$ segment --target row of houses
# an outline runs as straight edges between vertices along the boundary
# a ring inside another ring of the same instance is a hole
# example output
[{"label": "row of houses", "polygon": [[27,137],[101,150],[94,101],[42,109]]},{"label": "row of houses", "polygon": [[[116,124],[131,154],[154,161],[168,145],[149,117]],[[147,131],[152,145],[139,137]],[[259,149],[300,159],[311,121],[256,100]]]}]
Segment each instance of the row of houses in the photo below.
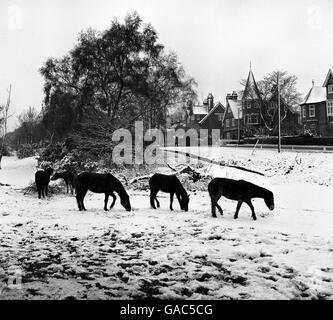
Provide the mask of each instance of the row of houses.
[{"label": "row of houses", "polygon": [[[183,108],[183,112],[178,113],[178,116],[170,115],[167,120],[168,127],[178,128],[176,127],[203,129],[220,129],[222,139],[238,140],[244,137],[262,135],[277,135],[278,129],[278,98],[277,94],[273,94],[263,99],[259,91],[253,72],[250,68],[245,87],[243,91],[234,91],[226,96],[225,105],[220,102],[215,103],[213,95],[210,92],[202,104],[194,105],[190,102]],[[333,135],[333,71],[330,69],[322,87],[312,85],[312,87],[302,103],[298,105],[290,106],[280,96],[280,109],[281,129],[282,135],[296,135],[302,133],[311,131],[314,135]]]}]

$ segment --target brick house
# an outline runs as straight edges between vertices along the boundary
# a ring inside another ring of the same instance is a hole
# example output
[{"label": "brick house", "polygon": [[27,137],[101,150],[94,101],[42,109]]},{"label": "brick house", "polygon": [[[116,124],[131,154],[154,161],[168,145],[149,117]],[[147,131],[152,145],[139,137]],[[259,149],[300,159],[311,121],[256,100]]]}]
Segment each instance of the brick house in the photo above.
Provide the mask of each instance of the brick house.
[{"label": "brick house", "polygon": [[225,111],[225,107],[219,102],[214,104],[214,96],[210,93],[207,98],[203,101],[203,105],[190,106],[187,111],[188,116],[186,122],[188,126],[200,129],[208,129],[210,135],[212,129],[221,129],[221,138],[222,136],[222,129],[223,119]]},{"label": "brick house", "polygon": [[226,100],[226,108],[225,115],[223,121],[223,138],[230,140],[237,140],[241,137],[239,137],[242,126],[243,128],[242,121],[242,101],[238,99],[238,94],[235,90],[232,94],[228,94]]},{"label": "brick house", "polygon": [[328,72],[325,80],[323,86],[326,90],[326,106],[327,120],[329,128],[329,131],[332,131],[333,119],[333,68],[330,68]]},{"label": "brick house", "polygon": [[327,116],[326,93],[326,87],[316,86],[313,83],[312,87],[301,104],[301,119],[304,131],[309,130],[312,134],[316,134],[320,135],[325,134],[327,126]]},{"label": "brick house", "polygon": [[[278,108],[277,95],[272,95],[265,100],[263,100],[252,71],[250,68],[244,91],[238,93],[234,91],[233,94],[228,94],[226,99],[227,101],[227,108],[223,124],[223,139],[238,139],[238,130],[239,132],[239,138],[247,136],[270,134],[276,134],[277,128]],[[299,113],[297,109],[286,104],[282,98],[280,100],[281,119],[284,119],[281,123],[281,130],[282,134],[294,134],[299,124]]]}]

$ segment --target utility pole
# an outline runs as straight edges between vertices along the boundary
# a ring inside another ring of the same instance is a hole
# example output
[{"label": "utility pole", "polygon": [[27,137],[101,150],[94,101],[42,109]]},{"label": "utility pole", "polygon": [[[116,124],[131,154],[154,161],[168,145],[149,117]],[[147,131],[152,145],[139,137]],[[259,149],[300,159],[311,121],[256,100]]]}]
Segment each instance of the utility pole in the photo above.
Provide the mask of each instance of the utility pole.
[{"label": "utility pole", "polygon": [[238,117],[237,121],[238,125],[238,146],[240,143],[240,122],[239,113],[240,115],[239,109],[239,105],[237,109],[238,113]]},{"label": "utility pole", "polygon": [[278,101],[278,153],[282,152],[281,151],[281,122],[280,105],[280,94],[279,77],[279,72],[278,70],[277,77],[277,83]]}]

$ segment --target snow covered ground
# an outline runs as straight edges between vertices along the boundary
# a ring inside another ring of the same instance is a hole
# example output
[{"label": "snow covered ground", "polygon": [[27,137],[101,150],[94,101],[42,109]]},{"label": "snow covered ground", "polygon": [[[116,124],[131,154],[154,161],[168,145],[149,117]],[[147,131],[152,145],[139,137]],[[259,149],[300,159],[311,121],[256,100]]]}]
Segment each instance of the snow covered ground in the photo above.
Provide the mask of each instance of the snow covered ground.
[{"label": "snow covered ground", "polygon": [[[333,210],[331,201],[333,192],[333,160],[331,154],[286,152],[279,154],[273,151],[261,150],[256,151],[232,148],[186,148],[186,151],[228,163],[263,172],[265,177],[231,168],[202,163],[200,170],[208,174],[252,181],[272,190],[275,196],[275,210],[270,212],[261,199],[254,200],[258,221],[251,221],[250,209],[244,205],[241,209],[238,220],[232,219],[237,203],[221,198],[220,204],[225,214],[215,219],[211,217],[208,192],[196,192],[191,194],[189,212],[181,212],[177,202],[173,213],[168,210],[169,196],[160,193],[161,210],[150,209],[148,191],[129,190],[133,211],[128,213],[121,206],[118,199],[113,211],[103,212],[103,195],[88,193],[85,202],[88,212],[78,212],[75,197],[64,193],[41,200],[37,200],[37,195],[24,195],[20,189],[33,180],[36,163],[33,158],[18,160],[14,158],[4,158],[0,175],[0,182],[11,186],[0,186],[0,269],[0,298],[5,299],[84,299],[88,298],[115,299],[127,298],[132,299],[155,298],[188,299],[333,299]],[[9,270],[22,270],[22,289],[11,289],[6,286]]]}]

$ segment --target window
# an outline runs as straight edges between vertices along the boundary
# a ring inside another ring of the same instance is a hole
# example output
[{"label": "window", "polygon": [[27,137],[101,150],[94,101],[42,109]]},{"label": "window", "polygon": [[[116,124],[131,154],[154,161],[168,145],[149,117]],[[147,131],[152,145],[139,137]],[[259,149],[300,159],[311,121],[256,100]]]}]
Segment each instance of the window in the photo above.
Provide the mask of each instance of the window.
[{"label": "window", "polygon": [[329,115],[333,115],[333,100],[331,101],[327,101],[327,114]]},{"label": "window", "polygon": [[309,117],[315,117],[315,105],[310,105],[309,108]]},{"label": "window", "polygon": [[302,117],[305,118],[306,118],[306,106],[302,106]]},{"label": "window", "polygon": [[333,84],[329,84],[331,85],[328,85],[328,94],[333,94]]},{"label": "window", "polygon": [[230,127],[229,126],[229,119],[226,119],[226,128]]},{"label": "window", "polygon": [[223,113],[216,113],[218,120],[218,121],[222,121],[223,119]]},{"label": "window", "polygon": [[231,121],[232,121],[232,122],[231,126],[234,127],[235,125],[235,119],[233,117]]}]

